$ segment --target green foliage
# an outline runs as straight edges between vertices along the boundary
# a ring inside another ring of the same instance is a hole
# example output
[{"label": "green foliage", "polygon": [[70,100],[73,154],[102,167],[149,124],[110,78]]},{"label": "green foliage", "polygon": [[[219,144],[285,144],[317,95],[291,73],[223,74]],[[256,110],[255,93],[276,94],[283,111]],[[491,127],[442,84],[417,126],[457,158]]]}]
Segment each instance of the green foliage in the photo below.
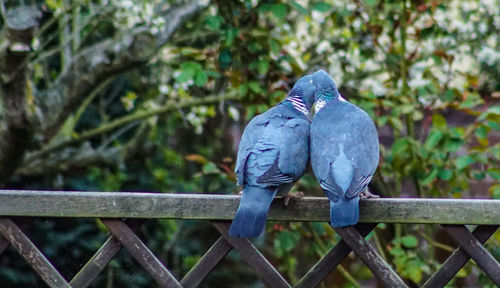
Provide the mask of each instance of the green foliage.
[{"label": "green foliage", "polygon": [[[59,162],[41,175],[15,176],[10,186],[24,188],[111,191],[153,191],[169,193],[237,193],[234,175],[235,149],[244,125],[253,117],[281,101],[296,78],[320,68],[327,70],[336,81],[344,97],[364,109],[377,124],[382,145],[379,169],[371,188],[386,197],[488,197],[500,199],[500,108],[498,101],[500,86],[500,57],[498,1],[389,1],[375,0],[353,1],[242,1],[213,1],[201,13],[174,32],[172,40],[142,68],[118,75],[88,99],[66,123],[53,142],[75,139],[87,131],[104,127],[113,121],[141,112],[213,95],[240,97],[235,101],[204,103],[139,120],[99,134],[83,145],[79,142],[70,149],[82,149],[81,155],[95,151],[111,151],[107,157],[70,166]],[[69,1],[47,0],[34,2],[45,9],[41,27],[52,20],[57,24],[40,31],[36,39],[40,44],[31,61],[31,83],[36,90],[51,86],[64,69],[64,54],[69,50],[74,55],[90,45],[123,37],[133,29],[145,28],[153,34],[169,22],[158,13],[176,1],[103,1]],[[340,238],[327,223],[278,223],[268,226],[267,235],[254,241],[293,283]],[[432,227],[422,232],[419,225],[381,225],[369,237],[406,281],[420,284],[439,264],[433,248],[439,249]],[[148,221],[143,231],[153,249],[178,276],[187,272],[219,235],[204,221]],[[32,232],[50,259],[58,259],[56,265],[66,275],[73,275],[75,263],[84,263],[104,239],[104,227],[97,222],[84,220],[67,225],[51,234],[47,232],[57,222],[36,223]],[[95,282],[96,287],[151,287],[153,281],[123,252]],[[232,252],[207,280],[206,287],[255,287],[258,280]],[[41,286],[41,281],[10,251],[0,271],[0,278],[8,282],[6,287]],[[325,287],[360,287],[372,274],[358,261],[347,261],[342,278],[325,280]],[[294,188],[310,196],[324,196],[313,176],[307,173]],[[481,287],[493,287],[487,277],[471,268],[472,263],[460,272],[459,277],[478,277]],[[499,258],[498,232],[488,248]]]}]

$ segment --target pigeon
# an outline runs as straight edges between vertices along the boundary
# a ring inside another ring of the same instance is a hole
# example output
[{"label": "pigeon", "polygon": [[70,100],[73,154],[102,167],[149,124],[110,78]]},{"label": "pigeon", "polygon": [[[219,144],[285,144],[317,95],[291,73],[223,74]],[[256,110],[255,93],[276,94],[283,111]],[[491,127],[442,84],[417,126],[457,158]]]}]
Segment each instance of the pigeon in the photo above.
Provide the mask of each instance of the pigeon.
[{"label": "pigeon", "polygon": [[311,165],[314,173],[321,187],[330,201],[330,223],[333,228],[355,225],[359,220],[359,200],[362,193],[367,187],[378,165],[379,157],[379,142],[376,127],[368,114],[357,106],[347,101],[340,95],[332,78],[323,69],[312,74],[313,82],[316,87],[315,100],[315,112],[310,131],[311,151]]},{"label": "pigeon", "polygon": [[277,193],[286,194],[297,180],[304,174],[310,159],[309,150],[309,134],[311,122],[310,110],[314,102],[315,87],[312,83],[312,75],[301,77],[297,82],[284,100],[269,110],[253,118],[246,127],[239,144],[236,166],[235,170],[237,177],[238,184],[243,186],[242,197],[237,211],[230,227],[229,233],[231,237],[248,238],[259,236],[263,232],[271,202]]}]

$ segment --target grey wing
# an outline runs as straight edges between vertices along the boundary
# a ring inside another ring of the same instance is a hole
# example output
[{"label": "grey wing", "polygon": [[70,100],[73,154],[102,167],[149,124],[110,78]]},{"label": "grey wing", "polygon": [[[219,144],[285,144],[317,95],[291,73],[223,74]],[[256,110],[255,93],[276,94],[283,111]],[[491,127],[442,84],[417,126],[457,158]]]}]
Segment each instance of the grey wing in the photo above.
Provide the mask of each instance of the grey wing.
[{"label": "grey wing", "polygon": [[298,180],[304,173],[310,160],[310,139],[309,135],[310,131],[310,122],[304,119],[295,118],[286,122],[282,130],[280,145],[280,156],[278,166],[282,172],[292,176],[294,181]]},{"label": "grey wing", "polygon": [[279,150],[272,166],[266,173],[259,177],[258,182],[262,183],[266,183],[274,185],[279,185],[296,181],[303,175],[309,161],[309,134],[310,122],[306,120],[294,118],[286,121],[280,128],[273,131],[273,141]]},{"label": "grey wing", "polygon": [[239,144],[236,164],[235,171],[237,178],[238,185],[243,185],[245,176],[245,168],[248,157],[251,152],[253,147],[255,146],[269,121],[264,113],[253,118],[245,128],[245,129]]},{"label": "grey wing", "polygon": [[347,191],[345,196],[347,199],[351,199],[357,197],[366,187],[371,180],[373,176],[374,175],[369,175],[365,176],[361,175],[355,179],[354,180],[349,187]]}]

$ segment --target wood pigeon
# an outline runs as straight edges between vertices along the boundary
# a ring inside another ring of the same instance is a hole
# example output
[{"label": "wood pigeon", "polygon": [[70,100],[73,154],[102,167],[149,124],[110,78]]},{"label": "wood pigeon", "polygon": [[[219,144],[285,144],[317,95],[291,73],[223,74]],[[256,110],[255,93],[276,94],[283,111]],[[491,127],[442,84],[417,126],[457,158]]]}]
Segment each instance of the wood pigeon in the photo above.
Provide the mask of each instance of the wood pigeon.
[{"label": "wood pigeon", "polygon": [[312,83],[312,76],[308,75],[301,78],[297,81],[285,99],[277,105],[265,112],[253,118],[244,130],[239,146],[236,167],[235,171],[237,175],[238,184],[243,186],[242,197],[237,211],[229,231],[230,236],[246,238],[259,236],[264,230],[268,211],[271,203],[277,192],[286,194],[297,180],[303,175],[309,162],[309,134],[311,121],[310,110],[314,102],[315,87]]},{"label": "wood pigeon", "polygon": [[311,125],[310,137],[311,145],[311,163],[313,171],[323,190],[330,201],[330,209],[331,227],[343,227],[356,224],[359,219],[359,204],[360,194],[366,187],[370,181],[378,165],[379,157],[379,144],[377,130],[372,120],[367,113],[355,105],[348,102],[340,95],[332,78],[322,69],[313,74],[313,82],[316,87],[315,101],[315,115]]}]

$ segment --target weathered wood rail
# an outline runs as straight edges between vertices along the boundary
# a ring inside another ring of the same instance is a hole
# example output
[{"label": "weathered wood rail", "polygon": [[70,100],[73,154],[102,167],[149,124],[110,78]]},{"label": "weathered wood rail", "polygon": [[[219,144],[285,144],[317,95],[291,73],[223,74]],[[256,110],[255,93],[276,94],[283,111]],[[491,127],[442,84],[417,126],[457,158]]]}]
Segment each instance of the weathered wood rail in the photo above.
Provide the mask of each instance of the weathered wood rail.
[{"label": "weathered wood rail", "polygon": [[[161,287],[197,287],[231,249],[235,249],[269,287],[292,287],[248,239],[234,239],[228,236],[229,221],[233,218],[240,196],[230,195],[137,193],[123,192],[77,192],[0,190],[0,232],[3,236],[0,240],[0,254],[11,244],[50,287],[87,287],[123,247],[127,250]],[[444,199],[370,199],[361,201],[360,222],[357,226],[335,229],[342,239],[297,282],[293,287],[316,287],[353,250],[385,287],[409,287],[364,238],[379,223],[408,223],[441,224],[459,246],[422,287],[444,287],[471,258],[500,288],[500,263],[482,246],[500,225],[500,200]],[[99,218],[107,227],[111,235],[84,267],[68,282],[9,216],[48,217],[86,217]],[[181,280],[177,280],[136,234],[147,218],[196,219],[208,219],[222,235],[192,269]],[[277,198],[272,205],[268,219],[290,221],[329,221],[329,204],[326,198],[304,197],[285,206],[282,199]],[[467,224],[479,225],[472,232],[467,228]],[[140,218],[124,220],[122,218]]]}]

